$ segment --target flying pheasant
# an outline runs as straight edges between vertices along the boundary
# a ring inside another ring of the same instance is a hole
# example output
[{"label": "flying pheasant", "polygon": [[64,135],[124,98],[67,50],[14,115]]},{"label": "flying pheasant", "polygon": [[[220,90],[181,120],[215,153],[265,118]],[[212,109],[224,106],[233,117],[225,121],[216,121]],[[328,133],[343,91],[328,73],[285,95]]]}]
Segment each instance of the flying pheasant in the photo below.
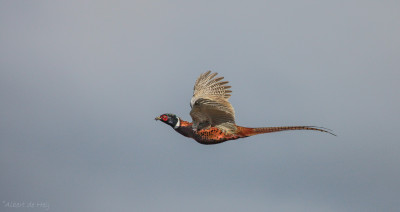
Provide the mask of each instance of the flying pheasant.
[{"label": "flying pheasant", "polygon": [[201,144],[217,144],[228,140],[232,140],[260,134],[289,130],[312,130],[329,133],[330,134],[335,135],[324,128],[311,126],[291,126],[273,127],[251,128],[239,126],[235,124],[235,112],[228,100],[232,91],[228,89],[232,87],[227,85],[228,81],[221,81],[223,77],[216,78],[217,73],[212,73],[208,71],[200,75],[195,84],[193,96],[190,103],[191,109],[190,115],[193,121],[192,123],[185,121],[173,114],[167,113],[155,118],[173,127],[175,131],[187,137],[192,138]]}]

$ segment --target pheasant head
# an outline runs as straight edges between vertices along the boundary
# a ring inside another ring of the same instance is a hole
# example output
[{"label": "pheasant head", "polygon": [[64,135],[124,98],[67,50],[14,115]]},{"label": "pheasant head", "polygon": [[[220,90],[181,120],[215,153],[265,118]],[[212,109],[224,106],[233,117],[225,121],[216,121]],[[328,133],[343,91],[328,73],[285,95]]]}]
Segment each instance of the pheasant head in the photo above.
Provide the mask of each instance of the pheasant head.
[{"label": "pheasant head", "polygon": [[163,114],[155,118],[155,120],[159,120],[169,125],[175,129],[179,127],[180,125],[180,118],[175,115],[175,114],[174,114],[167,113]]}]

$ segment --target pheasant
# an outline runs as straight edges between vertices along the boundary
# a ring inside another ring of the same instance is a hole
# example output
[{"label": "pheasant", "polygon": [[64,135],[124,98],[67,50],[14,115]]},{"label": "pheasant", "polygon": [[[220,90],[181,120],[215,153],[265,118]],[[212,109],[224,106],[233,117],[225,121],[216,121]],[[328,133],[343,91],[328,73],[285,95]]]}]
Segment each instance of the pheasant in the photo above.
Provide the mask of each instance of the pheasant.
[{"label": "pheasant", "polygon": [[311,126],[293,126],[271,127],[250,128],[236,125],[235,120],[235,114],[234,109],[228,100],[230,97],[231,90],[229,90],[228,81],[220,81],[225,77],[216,77],[217,73],[211,73],[211,71],[207,71],[199,76],[195,83],[194,88],[193,96],[190,103],[191,108],[190,115],[193,121],[192,123],[183,120],[174,114],[168,113],[163,114],[155,118],[155,120],[159,120],[171,126],[176,131],[184,136],[192,138],[201,144],[216,144],[231,140],[248,137],[259,134],[290,130],[313,130],[327,133],[335,135],[326,128]]}]

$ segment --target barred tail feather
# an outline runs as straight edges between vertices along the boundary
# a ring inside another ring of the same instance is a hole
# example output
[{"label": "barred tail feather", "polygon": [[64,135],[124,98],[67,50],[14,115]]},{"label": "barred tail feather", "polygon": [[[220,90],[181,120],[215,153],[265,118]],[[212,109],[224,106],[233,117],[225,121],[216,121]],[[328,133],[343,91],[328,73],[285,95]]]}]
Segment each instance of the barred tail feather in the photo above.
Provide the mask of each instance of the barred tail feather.
[{"label": "barred tail feather", "polygon": [[310,126],[284,126],[280,127],[269,127],[255,128],[251,128],[241,127],[242,135],[248,137],[246,136],[250,136],[260,134],[276,132],[282,131],[295,130],[313,130],[328,133],[332,135],[336,136],[335,134],[331,132],[331,130],[322,127]]}]

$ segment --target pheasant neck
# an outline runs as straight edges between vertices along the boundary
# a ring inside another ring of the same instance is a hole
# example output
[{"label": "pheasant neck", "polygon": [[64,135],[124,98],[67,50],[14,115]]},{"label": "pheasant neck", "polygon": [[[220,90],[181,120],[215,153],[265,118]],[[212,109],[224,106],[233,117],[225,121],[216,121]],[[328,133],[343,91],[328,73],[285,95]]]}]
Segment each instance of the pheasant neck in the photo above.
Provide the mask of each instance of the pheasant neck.
[{"label": "pheasant neck", "polygon": [[177,124],[178,127],[174,127],[175,131],[176,131],[181,134],[187,137],[193,138],[193,132],[192,123],[179,119],[179,125]]},{"label": "pheasant neck", "polygon": [[175,130],[179,128],[181,124],[181,122],[179,117],[177,117],[177,122],[173,128],[175,129]]}]

